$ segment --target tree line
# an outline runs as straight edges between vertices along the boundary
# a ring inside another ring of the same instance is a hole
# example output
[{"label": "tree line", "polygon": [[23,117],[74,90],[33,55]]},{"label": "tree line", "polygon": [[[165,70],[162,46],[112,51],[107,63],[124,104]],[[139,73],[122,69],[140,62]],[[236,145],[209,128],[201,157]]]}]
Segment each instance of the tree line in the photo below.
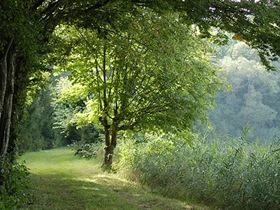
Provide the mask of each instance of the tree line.
[{"label": "tree line", "polygon": [[[215,62],[224,69],[220,75],[227,80],[230,86],[228,91],[222,91],[218,93],[216,101],[216,106],[214,110],[210,112],[210,116],[213,126],[213,131],[217,136],[229,135],[235,137],[241,137],[245,131],[247,134],[248,140],[257,140],[266,143],[273,141],[279,136],[279,85],[279,73],[276,71],[266,71],[256,51],[249,48],[246,44],[240,42],[232,41],[227,45],[219,48],[216,55]],[[279,67],[279,62],[272,63],[277,70]]]}]

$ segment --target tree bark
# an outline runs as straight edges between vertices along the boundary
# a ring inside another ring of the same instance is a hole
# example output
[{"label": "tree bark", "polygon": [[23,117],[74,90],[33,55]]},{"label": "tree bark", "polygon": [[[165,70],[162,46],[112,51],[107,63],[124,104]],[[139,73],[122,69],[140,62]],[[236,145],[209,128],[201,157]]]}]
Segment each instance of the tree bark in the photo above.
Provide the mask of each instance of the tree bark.
[{"label": "tree bark", "polygon": [[104,157],[104,161],[102,166],[105,170],[106,169],[110,170],[112,165],[113,156],[113,152],[114,148],[112,148],[112,146],[110,136],[110,132],[109,127],[108,125],[104,127],[105,129],[105,146],[104,151],[105,149]]},{"label": "tree bark", "polygon": [[110,170],[112,167],[113,159],[114,147],[111,145],[107,146],[105,148],[104,160],[102,168],[103,166],[103,169],[108,170]]},{"label": "tree bark", "polygon": [[6,91],[7,77],[7,61],[5,57],[4,57],[2,62],[1,65],[0,77],[1,81],[0,86],[0,122],[1,120],[3,115],[4,103]]},{"label": "tree bark", "polygon": [[117,126],[114,122],[110,129],[105,130],[105,148],[104,161],[102,167],[106,170],[111,170],[113,161],[114,150],[115,150],[117,143]]},{"label": "tree bark", "polygon": [[0,118],[0,157],[5,157],[7,153],[7,150],[9,145],[11,128],[12,116],[13,102],[14,94],[15,76],[15,72],[16,54],[12,46],[13,41],[11,41],[4,56],[2,60],[1,69],[1,76],[4,76],[1,78],[0,101],[0,113],[1,111]]},{"label": "tree bark", "polygon": [[13,42],[13,39],[11,39],[11,40],[6,48],[5,52],[4,53],[3,57],[1,61],[0,78],[1,82],[0,85],[0,122],[3,115],[4,103],[6,92],[7,86],[8,68],[8,57],[11,46]]},{"label": "tree bark", "polygon": [[12,121],[12,117],[13,101],[14,95],[15,75],[15,71],[16,55],[15,50],[13,44],[13,39],[11,39],[6,48],[1,60],[0,69],[0,82],[1,80],[0,87],[0,187],[4,182],[4,175],[2,169],[5,162],[10,161],[7,156],[7,153],[10,141],[11,125]]},{"label": "tree bark", "polygon": [[7,115],[5,128],[4,133],[4,139],[5,143],[3,149],[1,153],[2,155],[6,155],[8,147],[10,140],[11,127],[12,117],[13,102],[14,94],[15,75],[15,60],[16,56],[17,55],[13,54],[11,56],[10,66],[9,77],[9,82],[7,95],[6,112]]}]

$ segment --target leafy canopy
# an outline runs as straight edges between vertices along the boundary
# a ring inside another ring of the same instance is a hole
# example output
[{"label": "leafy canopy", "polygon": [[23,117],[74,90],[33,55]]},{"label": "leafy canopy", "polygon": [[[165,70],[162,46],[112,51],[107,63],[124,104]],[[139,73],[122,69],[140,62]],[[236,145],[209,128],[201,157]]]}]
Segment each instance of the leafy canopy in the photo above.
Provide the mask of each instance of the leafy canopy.
[{"label": "leafy canopy", "polygon": [[[193,122],[197,119],[206,120],[206,109],[213,103],[213,96],[220,86],[220,82],[216,74],[215,68],[209,64],[209,54],[211,50],[204,41],[198,38],[195,30],[189,25],[180,23],[178,15],[167,14],[160,16],[148,10],[142,10],[138,15],[124,14],[123,19],[119,22],[118,28],[108,27],[103,30],[103,34],[80,28],[63,25],[56,30],[56,39],[60,39],[67,51],[60,51],[63,62],[58,63],[57,68],[63,70],[71,72],[70,77],[73,83],[73,87],[79,87],[84,86],[83,91],[87,90],[86,108],[76,114],[75,120],[81,124],[96,123],[103,125],[105,120],[110,124],[117,126],[117,130],[148,129],[162,129],[166,131],[181,130],[192,127]],[[72,88],[71,93],[63,95],[64,100],[66,96],[70,102],[80,90]]]}]

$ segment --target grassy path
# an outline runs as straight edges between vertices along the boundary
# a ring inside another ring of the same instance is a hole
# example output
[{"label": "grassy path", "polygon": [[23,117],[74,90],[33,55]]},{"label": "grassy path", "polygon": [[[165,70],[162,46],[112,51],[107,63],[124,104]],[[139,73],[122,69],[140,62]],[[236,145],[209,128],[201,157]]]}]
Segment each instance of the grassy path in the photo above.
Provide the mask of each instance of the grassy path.
[{"label": "grassy path", "polygon": [[32,198],[32,203],[21,209],[28,210],[97,210],[146,210],[150,209],[157,210],[206,209],[205,207],[191,206],[182,202],[173,199],[169,199],[152,193],[137,184],[128,181],[117,176],[118,175],[103,173],[99,168],[99,163],[95,160],[87,160],[78,158],[73,155],[73,151],[66,148],[52,150],[28,153],[21,157],[26,163],[31,172],[31,187],[30,191]]}]

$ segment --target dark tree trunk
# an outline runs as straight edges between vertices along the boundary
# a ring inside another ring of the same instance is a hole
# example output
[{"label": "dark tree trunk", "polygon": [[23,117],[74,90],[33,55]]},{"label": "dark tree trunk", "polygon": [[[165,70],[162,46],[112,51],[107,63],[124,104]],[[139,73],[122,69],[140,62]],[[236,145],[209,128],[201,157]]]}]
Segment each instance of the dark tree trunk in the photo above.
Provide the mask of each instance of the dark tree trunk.
[{"label": "dark tree trunk", "polygon": [[111,147],[110,134],[109,127],[106,119],[104,126],[105,136],[105,146],[104,151],[105,149],[104,157],[104,161],[102,166],[104,169],[109,168],[110,168],[110,167],[112,163],[112,151]]},{"label": "dark tree trunk", "polygon": [[0,109],[1,114],[0,115],[0,157],[4,157],[6,156],[10,140],[11,125],[12,119],[14,91],[15,80],[16,56],[15,50],[13,49],[12,42],[14,41],[11,41],[4,56],[2,60],[1,67],[1,77],[3,76],[3,78],[1,78],[0,100],[1,100]]},{"label": "dark tree trunk", "polygon": [[106,170],[110,170],[112,167],[114,151],[115,147],[116,149],[117,141],[117,126],[116,126],[113,124],[110,130],[109,128],[105,129],[105,152],[104,157],[103,168]]},{"label": "dark tree trunk", "polygon": [[13,40],[11,40],[9,44],[7,46],[5,50],[4,54],[1,59],[0,79],[1,80],[0,87],[0,122],[3,117],[4,107],[5,97],[7,88],[8,70],[8,58],[12,43],[13,43]]},{"label": "dark tree trunk", "polygon": [[4,54],[2,55],[0,67],[0,82],[1,80],[0,87],[0,186],[5,182],[2,169],[5,162],[10,161],[7,156],[10,140],[11,127],[12,119],[13,108],[14,90],[15,82],[16,60],[16,54],[13,40],[12,38],[6,47]]},{"label": "dark tree trunk", "polygon": [[106,146],[105,149],[104,160],[103,164],[103,168],[106,170],[110,170],[112,167],[113,158],[114,148],[112,145],[108,145],[110,146]]}]

